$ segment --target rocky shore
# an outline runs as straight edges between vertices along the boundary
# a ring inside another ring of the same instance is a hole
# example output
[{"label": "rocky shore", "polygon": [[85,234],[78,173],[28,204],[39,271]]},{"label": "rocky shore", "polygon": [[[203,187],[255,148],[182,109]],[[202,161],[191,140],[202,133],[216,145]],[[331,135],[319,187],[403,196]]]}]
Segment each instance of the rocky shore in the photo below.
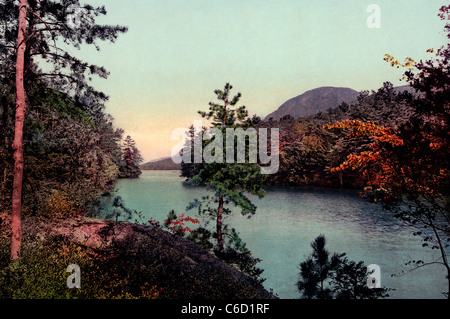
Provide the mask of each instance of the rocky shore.
[{"label": "rocky shore", "polygon": [[[159,298],[178,299],[199,299],[208,298],[219,299],[223,298],[232,299],[259,299],[276,298],[255,279],[243,273],[231,265],[225,263],[209,252],[191,241],[172,234],[158,227],[146,226],[125,222],[115,222],[93,219],[78,218],[66,219],[41,219],[33,217],[28,217],[23,222],[23,236],[35,242],[50,240],[68,241],[85,248],[107,256],[113,256],[116,261],[114,271],[127,278],[121,278],[127,281],[149,281],[160,289]],[[101,271],[107,272],[108,268]]]}]

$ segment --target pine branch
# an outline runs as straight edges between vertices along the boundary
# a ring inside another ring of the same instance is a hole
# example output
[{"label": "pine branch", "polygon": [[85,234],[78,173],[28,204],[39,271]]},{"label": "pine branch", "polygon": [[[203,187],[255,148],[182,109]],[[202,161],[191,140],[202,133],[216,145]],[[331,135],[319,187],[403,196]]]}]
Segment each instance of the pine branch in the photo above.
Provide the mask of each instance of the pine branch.
[{"label": "pine branch", "polygon": [[33,31],[24,41],[27,42],[30,38],[35,35],[37,31],[44,30],[44,31],[46,30],[50,32],[50,34],[52,37],[54,44],[56,52],[57,54],[58,47],[57,49],[56,42],[56,41],[52,32],[50,31],[51,29],[47,23],[37,14],[33,11],[29,9],[28,8],[28,12],[29,12],[35,16],[43,23],[44,23],[47,29],[41,29]]}]

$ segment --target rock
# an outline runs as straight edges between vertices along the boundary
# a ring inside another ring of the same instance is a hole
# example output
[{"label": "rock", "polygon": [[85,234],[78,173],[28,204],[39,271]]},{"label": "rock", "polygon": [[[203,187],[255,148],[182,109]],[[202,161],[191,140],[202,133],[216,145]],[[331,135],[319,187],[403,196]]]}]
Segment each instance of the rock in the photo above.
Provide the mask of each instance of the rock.
[{"label": "rock", "polygon": [[61,220],[43,220],[32,217],[23,221],[23,234],[37,239],[45,239],[63,237],[73,242],[95,250],[101,250],[112,253],[124,260],[133,260],[130,267],[130,274],[137,269],[149,269],[155,283],[162,288],[164,298],[256,298],[260,299],[275,298],[257,280],[243,273],[234,267],[223,262],[214,255],[193,242],[175,235],[156,227],[139,225],[126,222],[113,222],[101,220],[76,218]]}]

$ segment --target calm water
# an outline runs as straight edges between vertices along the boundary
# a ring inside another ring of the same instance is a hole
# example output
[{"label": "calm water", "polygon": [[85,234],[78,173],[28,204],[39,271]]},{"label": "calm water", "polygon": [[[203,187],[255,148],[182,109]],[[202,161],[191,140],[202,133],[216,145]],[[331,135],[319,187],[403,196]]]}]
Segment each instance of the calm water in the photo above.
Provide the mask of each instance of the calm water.
[{"label": "calm water", "polygon": [[[445,269],[437,265],[419,269],[400,277],[390,277],[394,273],[400,273],[407,261],[420,259],[427,261],[438,258],[438,252],[421,247],[420,239],[412,236],[410,229],[404,228],[391,217],[391,213],[382,210],[378,205],[367,202],[355,196],[355,191],[344,191],[315,188],[288,188],[274,187],[266,188],[267,194],[263,199],[253,198],[253,202],[258,206],[256,215],[248,219],[237,213],[227,218],[225,222],[236,228],[254,256],[263,260],[258,266],[264,269],[263,277],[267,280],[263,283],[267,289],[272,288],[280,298],[296,298],[300,296],[296,287],[299,271],[298,266],[311,252],[310,243],[320,234],[324,234],[327,239],[327,247],[330,252],[346,252],[349,259],[357,261],[362,260],[367,264],[378,264],[381,269],[381,285],[397,289],[390,292],[392,298],[444,298],[440,292],[446,290]],[[178,171],[144,171],[139,179],[126,179],[118,181],[115,195],[120,195],[128,207],[142,212],[146,219],[151,217],[161,222],[165,219],[169,211],[173,209],[179,214],[183,213],[188,203],[194,199],[208,194],[207,190],[183,185]],[[187,213],[191,217],[198,217],[194,210]]]}]

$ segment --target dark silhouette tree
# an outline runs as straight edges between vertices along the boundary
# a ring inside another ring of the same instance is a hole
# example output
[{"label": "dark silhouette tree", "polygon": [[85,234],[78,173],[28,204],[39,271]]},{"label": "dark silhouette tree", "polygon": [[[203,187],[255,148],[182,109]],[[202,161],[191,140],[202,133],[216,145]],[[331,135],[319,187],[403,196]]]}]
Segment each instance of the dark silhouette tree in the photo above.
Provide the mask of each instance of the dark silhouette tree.
[{"label": "dark silhouette tree", "polygon": [[326,241],[325,236],[319,235],[311,244],[313,251],[306,261],[300,263],[300,278],[297,284],[298,289],[302,294],[302,296],[308,299],[330,299],[332,296],[332,292],[327,283],[331,277],[331,272],[334,267],[335,255],[330,260],[329,252],[325,249]]},{"label": "dark silhouette tree", "polygon": [[189,153],[189,161],[182,160],[181,165],[181,176],[188,180],[195,176],[199,174],[199,173],[202,168],[202,161],[196,163],[195,153],[198,148],[201,152],[202,144],[202,138],[203,130],[199,132],[196,132],[195,127],[191,125],[187,134],[186,141],[183,149],[180,154],[183,155],[183,152],[188,151]]},{"label": "dark silhouette tree", "polygon": [[300,263],[299,279],[297,283],[297,287],[303,298],[308,299],[374,299],[387,297],[389,289],[385,287],[379,288],[369,288],[367,285],[367,279],[369,275],[363,261],[357,262],[349,260],[344,252],[340,254],[335,253],[330,257],[329,251],[325,248],[326,244],[326,239],[324,235],[319,235],[311,244],[313,252],[305,261]]},{"label": "dark silhouette tree", "polygon": [[375,287],[369,288],[367,284],[368,276],[367,267],[362,260],[358,262],[350,260],[346,257],[345,258],[346,253],[335,256],[334,268],[331,274],[332,277],[331,282],[331,289],[336,299],[373,299],[389,297],[389,292],[391,289],[384,287],[377,288]]}]

